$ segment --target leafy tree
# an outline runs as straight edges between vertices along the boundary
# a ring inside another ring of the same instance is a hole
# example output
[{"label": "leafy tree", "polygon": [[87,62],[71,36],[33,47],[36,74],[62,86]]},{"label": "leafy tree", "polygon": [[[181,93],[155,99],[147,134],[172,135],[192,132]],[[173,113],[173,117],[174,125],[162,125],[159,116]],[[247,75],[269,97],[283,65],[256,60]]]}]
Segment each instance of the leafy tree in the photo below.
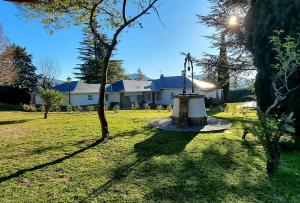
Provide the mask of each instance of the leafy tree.
[{"label": "leafy tree", "polygon": [[[109,133],[108,126],[105,114],[105,88],[107,81],[107,75],[110,61],[113,51],[118,43],[119,36],[126,28],[134,25],[140,17],[148,13],[152,9],[158,14],[157,8],[155,6],[158,0],[151,0],[147,1],[143,0],[134,0],[130,1],[124,0],[117,1],[103,0],[73,0],[71,1],[58,1],[42,2],[39,4],[23,4],[21,8],[26,16],[30,18],[39,18],[50,30],[50,34],[55,29],[62,28],[71,25],[81,25],[84,23],[89,23],[89,27],[97,40],[105,49],[104,58],[99,69],[102,71],[101,77],[101,83],[99,96],[100,96],[99,102],[98,115],[100,121],[102,134],[102,139],[105,139],[109,137]],[[105,34],[112,34],[105,38]],[[129,10],[128,8],[130,4],[131,8]],[[130,11],[131,15],[127,15]]]},{"label": "leafy tree", "polygon": [[18,76],[15,85],[21,88],[27,88],[32,89],[35,87],[38,78],[35,72],[36,71],[36,67],[32,64],[32,55],[27,53],[25,48],[23,48],[19,46],[13,45],[14,52],[13,63],[14,67],[17,71]]},{"label": "leafy tree", "polygon": [[272,44],[273,48],[272,50],[275,55],[275,64],[273,64],[273,68],[278,71],[271,76],[272,86],[273,92],[274,90],[275,99],[272,104],[268,106],[267,110],[263,112],[258,109],[259,121],[249,127],[246,127],[246,132],[251,132],[258,137],[261,143],[265,150],[267,158],[267,170],[270,174],[278,166],[280,158],[280,148],[279,144],[280,138],[283,134],[285,129],[286,124],[291,122],[293,118],[293,112],[287,116],[283,114],[279,116],[273,116],[272,111],[276,110],[280,105],[280,103],[284,102],[288,97],[291,94],[300,88],[300,84],[296,84],[291,81],[290,80],[297,71],[299,71],[300,63],[300,50],[297,48],[299,44],[300,40],[300,35],[299,37],[297,43],[295,39],[289,36],[285,38],[284,43],[280,38],[284,31],[275,31],[275,35],[271,37],[270,44]]},{"label": "leafy tree", "polygon": [[[81,47],[79,49],[80,54],[79,58],[83,63],[78,65],[80,66],[74,69],[80,71],[75,73],[78,79],[85,81],[86,83],[95,84],[101,83],[101,77],[102,72],[100,68],[104,58],[105,51],[105,47],[101,46],[101,44],[97,42],[97,40],[90,30],[86,29],[84,31],[84,40],[80,44]],[[125,79],[125,71],[122,67],[122,60],[117,60],[111,59],[109,65],[107,76],[107,83],[111,83],[115,82],[119,80]]]},{"label": "leafy tree", "polygon": [[[255,65],[258,69],[258,73],[256,79],[255,86],[258,104],[262,111],[265,112],[274,101],[276,99],[275,92],[272,86],[272,78],[271,76],[278,72],[272,65],[276,60],[276,56],[272,51],[272,46],[268,43],[269,39],[273,34],[274,29],[282,30],[285,32],[280,36],[284,39],[288,35],[292,37],[297,38],[298,33],[300,33],[300,12],[299,14],[300,6],[300,1],[294,0],[289,1],[275,0],[263,0],[265,1],[252,0],[250,5],[251,7],[246,19],[247,47],[253,55]],[[272,111],[273,114],[277,114],[279,116],[283,113],[294,112],[296,119],[295,123],[296,131],[296,135],[300,135],[300,91],[299,89],[289,95],[288,98],[280,103],[281,108]],[[298,70],[289,81],[291,85],[299,84],[300,78],[300,71]]]},{"label": "leafy tree", "polygon": [[41,96],[45,103],[45,106],[44,119],[46,119],[48,118],[48,114],[50,110],[50,109],[54,109],[54,110],[59,108],[63,103],[65,99],[65,96],[61,93],[55,90],[51,89],[43,89],[42,92]]},{"label": "leafy tree", "polygon": [[239,78],[240,75],[247,75],[255,69],[252,64],[251,54],[245,48],[244,18],[248,9],[248,0],[208,0],[211,4],[210,12],[204,16],[198,15],[200,23],[213,28],[217,31],[211,35],[206,37],[212,41],[212,47],[220,49],[219,55],[215,55],[204,53],[203,59],[197,60],[198,65],[204,68],[204,72],[207,74],[208,78],[213,80],[219,84],[219,87],[224,89],[224,97],[226,100],[229,89],[230,78]]}]

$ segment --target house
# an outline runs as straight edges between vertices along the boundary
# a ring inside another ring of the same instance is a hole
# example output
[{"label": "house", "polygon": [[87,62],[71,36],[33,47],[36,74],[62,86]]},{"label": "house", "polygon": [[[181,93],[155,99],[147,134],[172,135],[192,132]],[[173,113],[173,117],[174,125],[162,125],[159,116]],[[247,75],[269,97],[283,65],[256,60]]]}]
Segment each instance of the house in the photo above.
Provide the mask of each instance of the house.
[{"label": "house", "polygon": [[[69,104],[69,90],[70,92],[70,104],[73,106],[95,105],[98,104],[99,96],[99,92],[100,84],[88,84],[81,81],[73,81],[69,83],[66,82],[55,86],[52,89],[56,90],[64,94],[65,94],[65,101],[63,105],[65,106]],[[33,103],[39,105],[43,104],[43,100],[42,100],[40,92],[39,93],[38,91],[33,93]]]},{"label": "house", "polygon": [[[166,77],[162,75],[159,79],[146,81],[128,80],[121,80],[106,86],[105,102],[106,106],[111,107],[118,104],[121,109],[130,109],[133,103],[137,103],[142,106],[146,103],[154,105],[173,105],[173,99],[175,95],[182,94],[184,85],[184,76],[178,76]],[[53,89],[60,91],[66,95],[66,100],[64,105],[68,105],[69,99],[69,89],[70,91],[70,102],[72,106],[96,105],[98,102],[100,84],[87,84],[81,81],[72,81],[74,82],[60,84],[53,87]],[[206,99],[216,104],[223,103],[223,89],[216,89],[215,85],[210,83],[195,79],[193,83],[191,78],[187,77],[185,81],[186,83],[186,93],[188,94],[192,93],[192,86],[194,86],[195,93],[204,95]],[[35,93],[34,98],[34,104],[42,104],[42,100],[39,93]]]},{"label": "house", "polygon": [[[105,102],[108,107],[112,107],[117,104],[119,104],[121,108],[125,109],[127,108],[131,108],[131,104],[136,102],[142,106],[145,103],[156,105],[172,105],[174,96],[183,93],[184,81],[184,77],[182,76],[165,77],[162,75],[159,79],[148,81],[125,80],[119,81],[111,85],[106,88],[106,95]],[[215,85],[210,83],[194,79],[194,84],[193,82],[195,93],[203,95],[213,103],[222,103],[223,93],[223,89],[216,89]],[[192,93],[192,79],[188,77],[186,79],[186,93],[188,94]]]}]

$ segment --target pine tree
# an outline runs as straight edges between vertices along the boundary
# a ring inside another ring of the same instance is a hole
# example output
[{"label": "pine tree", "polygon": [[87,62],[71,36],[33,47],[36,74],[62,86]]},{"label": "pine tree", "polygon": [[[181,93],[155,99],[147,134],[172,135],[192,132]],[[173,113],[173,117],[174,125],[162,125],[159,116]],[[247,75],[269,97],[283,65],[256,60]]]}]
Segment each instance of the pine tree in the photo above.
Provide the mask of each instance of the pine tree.
[{"label": "pine tree", "polygon": [[[231,77],[235,78],[242,74],[248,74],[255,69],[252,63],[252,59],[250,54],[245,47],[245,37],[243,20],[247,10],[248,10],[248,0],[208,0],[211,4],[210,12],[204,16],[198,15],[200,22],[206,26],[214,28],[216,32],[210,36],[206,37],[212,41],[212,47],[219,49],[219,55],[214,55],[205,53],[203,57],[198,61],[198,65],[204,68],[204,71],[207,75],[209,79],[215,80],[215,82],[219,84],[219,87],[224,89],[224,99],[226,100],[229,91],[230,81]],[[230,22],[231,16],[234,16],[234,22]]]},{"label": "pine tree", "polygon": [[20,46],[13,45],[14,51],[13,64],[15,69],[16,69],[18,77],[17,76],[17,80],[14,85],[20,88],[26,88],[33,89],[35,86],[37,82],[38,78],[37,74],[35,73],[36,69],[32,62],[32,55],[27,53],[25,48],[20,47]]},{"label": "pine tree", "polygon": [[[276,59],[272,50],[272,46],[269,42],[274,30],[283,30],[285,36],[281,37],[290,36],[296,38],[300,31],[300,12],[299,14],[300,6],[300,1],[296,0],[283,1],[281,0],[266,0],[262,1],[256,0],[251,0],[251,7],[246,19],[247,47],[252,53],[254,58],[254,62],[258,70],[255,87],[256,91],[258,104],[262,111],[264,111],[274,102],[274,92],[271,83],[271,77],[277,72],[271,64],[275,64]],[[286,108],[278,112],[279,115],[283,111],[285,112],[294,111],[296,118],[296,134],[300,136],[300,90],[298,90],[288,97],[287,103],[280,105]],[[290,83],[299,84],[300,78],[300,71],[298,71],[290,81]]]},{"label": "pine tree", "polygon": [[[75,68],[79,72],[75,72],[76,78],[77,78],[87,83],[93,84],[97,84],[101,83],[101,69],[100,69],[102,61],[104,57],[105,50],[104,47],[97,43],[94,37],[90,31],[84,30],[84,38],[80,45],[79,51],[80,53],[79,59],[84,62]],[[122,67],[123,60],[116,60],[112,59],[109,63],[109,66],[107,76],[107,82],[112,83],[119,80],[125,79],[125,71]]]}]

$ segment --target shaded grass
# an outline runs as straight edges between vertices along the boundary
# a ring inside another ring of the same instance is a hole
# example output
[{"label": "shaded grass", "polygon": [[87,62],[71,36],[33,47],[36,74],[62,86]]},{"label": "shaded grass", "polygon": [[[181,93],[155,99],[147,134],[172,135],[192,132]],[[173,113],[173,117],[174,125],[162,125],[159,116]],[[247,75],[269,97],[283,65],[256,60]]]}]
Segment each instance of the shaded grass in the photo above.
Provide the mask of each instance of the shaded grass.
[{"label": "shaded grass", "polygon": [[[173,132],[164,131],[150,128],[148,123],[151,119],[169,116],[169,112],[145,111],[120,111],[119,113],[109,112],[107,114],[113,139],[102,143],[98,143],[100,131],[96,113],[50,113],[48,120],[42,120],[42,113],[8,112],[0,112],[0,121],[8,121],[13,123],[0,125],[0,202],[7,202],[117,202],[222,202],[297,202],[300,198],[300,176],[300,152],[288,152],[283,155],[282,164],[274,177],[267,177],[265,170],[265,160],[262,149],[257,143],[253,137],[249,136],[248,143],[241,140],[242,130],[241,124],[255,119],[255,113],[249,111],[246,116],[241,112],[237,111],[219,112],[214,109],[208,114],[233,121],[232,128],[222,133],[212,133],[204,134]],[[12,122],[25,119],[27,122]]]}]

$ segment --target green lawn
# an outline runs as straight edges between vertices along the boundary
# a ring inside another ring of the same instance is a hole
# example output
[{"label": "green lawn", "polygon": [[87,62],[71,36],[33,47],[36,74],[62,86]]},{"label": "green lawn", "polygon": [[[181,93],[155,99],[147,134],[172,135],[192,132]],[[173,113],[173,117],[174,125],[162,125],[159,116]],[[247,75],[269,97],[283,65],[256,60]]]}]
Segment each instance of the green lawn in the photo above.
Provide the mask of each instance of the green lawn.
[{"label": "green lawn", "polygon": [[98,142],[100,131],[96,113],[49,113],[49,120],[44,120],[41,113],[9,112],[0,112],[0,202],[135,202],[293,202],[300,202],[300,152],[285,152],[279,169],[273,177],[267,177],[265,170],[265,159],[262,149],[253,137],[249,136],[248,142],[243,142],[241,138],[242,133],[241,122],[250,122],[249,117],[255,118],[254,112],[245,115],[235,110],[232,104],[227,112],[218,113],[215,109],[209,113],[233,121],[233,127],[224,133],[206,134],[184,133],[163,131],[149,128],[150,119],[169,116],[169,112],[145,111],[122,111],[118,113],[108,112],[107,115],[113,139],[100,143]]}]

